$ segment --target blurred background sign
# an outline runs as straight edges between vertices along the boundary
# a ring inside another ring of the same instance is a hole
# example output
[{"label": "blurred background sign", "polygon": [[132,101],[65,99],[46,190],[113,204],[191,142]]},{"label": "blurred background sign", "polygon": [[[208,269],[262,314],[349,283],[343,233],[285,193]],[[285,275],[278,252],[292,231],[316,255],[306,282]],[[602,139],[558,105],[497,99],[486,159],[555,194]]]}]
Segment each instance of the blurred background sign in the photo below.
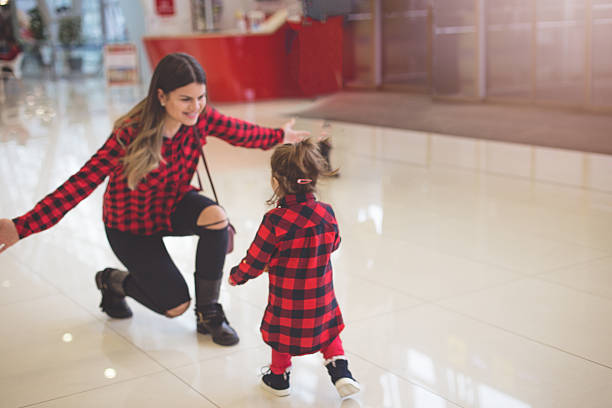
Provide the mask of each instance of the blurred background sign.
[{"label": "blurred background sign", "polygon": [[138,66],[137,49],[134,44],[109,44],[104,47],[104,56],[105,74],[108,86],[123,85],[133,85],[138,83]]},{"label": "blurred background sign", "polygon": [[157,14],[161,16],[171,16],[175,14],[174,0],[154,0],[156,1],[155,5]]}]

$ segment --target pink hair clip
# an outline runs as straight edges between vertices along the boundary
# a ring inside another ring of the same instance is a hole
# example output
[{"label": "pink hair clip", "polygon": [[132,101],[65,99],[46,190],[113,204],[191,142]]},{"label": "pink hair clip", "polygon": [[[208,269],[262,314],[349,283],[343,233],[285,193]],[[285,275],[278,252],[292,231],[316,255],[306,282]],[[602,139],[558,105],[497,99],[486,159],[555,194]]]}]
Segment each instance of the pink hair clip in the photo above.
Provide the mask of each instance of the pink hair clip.
[{"label": "pink hair clip", "polygon": [[297,182],[299,184],[307,184],[312,182],[312,180],[310,179],[298,179]]}]

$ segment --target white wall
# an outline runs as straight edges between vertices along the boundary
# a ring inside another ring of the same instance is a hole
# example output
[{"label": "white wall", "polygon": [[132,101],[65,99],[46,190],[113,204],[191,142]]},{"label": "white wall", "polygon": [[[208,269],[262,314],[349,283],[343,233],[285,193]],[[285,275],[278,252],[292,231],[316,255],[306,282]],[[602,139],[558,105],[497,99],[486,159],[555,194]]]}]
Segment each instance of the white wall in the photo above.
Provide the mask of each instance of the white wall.
[{"label": "white wall", "polygon": [[[155,0],[141,0],[142,5],[145,15],[146,31],[146,35],[154,36],[192,34],[191,0],[174,0],[175,14],[174,16],[163,17],[156,14],[155,9]],[[216,30],[227,30],[236,28],[236,19],[235,15],[238,10],[245,12],[256,9],[271,13],[281,8],[287,7],[300,8],[301,0],[269,0],[265,1],[249,0],[225,0],[222,2],[223,8],[220,21],[216,25]]]},{"label": "white wall", "polygon": [[192,34],[191,8],[191,2],[187,0],[174,0],[175,15],[169,16],[159,16],[155,10],[155,0],[141,0],[142,7],[144,12],[145,19],[146,35],[151,36],[177,35],[184,34]]}]

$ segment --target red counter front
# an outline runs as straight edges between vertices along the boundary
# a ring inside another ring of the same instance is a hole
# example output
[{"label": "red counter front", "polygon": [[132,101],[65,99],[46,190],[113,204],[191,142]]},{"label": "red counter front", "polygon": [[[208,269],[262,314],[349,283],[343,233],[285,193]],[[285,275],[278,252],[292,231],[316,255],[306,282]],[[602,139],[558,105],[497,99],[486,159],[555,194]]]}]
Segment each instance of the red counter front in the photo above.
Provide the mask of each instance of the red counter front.
[{"label": "red counter front", "polygon": [[202,65],[207,75],[208,93],[211,100],[220,102],[243,101],[290,97],[302,97],[335,92],[342,87],[342,18],[331,18],[324,23],[309,21],[304,24],[285,24],[272,34],[207,34],[196,36],[154,37],[144,37],[144,43],[150,62],[153,67],[168,53],[183,52],[193,55]]}]

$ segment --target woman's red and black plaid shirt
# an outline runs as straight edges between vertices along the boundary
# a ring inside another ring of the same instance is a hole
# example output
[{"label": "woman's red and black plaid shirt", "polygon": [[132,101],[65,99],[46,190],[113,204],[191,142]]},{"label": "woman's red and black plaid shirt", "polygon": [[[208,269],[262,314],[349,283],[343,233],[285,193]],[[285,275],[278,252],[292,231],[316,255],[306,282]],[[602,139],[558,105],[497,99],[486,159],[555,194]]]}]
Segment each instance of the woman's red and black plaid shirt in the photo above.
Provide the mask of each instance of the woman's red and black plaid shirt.
[{"label": "woman's red and black plaid shirt", "polygon": [[[137,136],[137,127],[128,125],[114,131],[104,144],[85,164],[82,168],[59,187],[40,201],[33,209],[24,215],[13,219],[20,238],[45,230],[55,224],[108,177],[109,181],[104,195],[103,208],[103,220],[107,227],[140,235],[150,235],[160,232],[172,232],[170,216],[176,205],[188,191],[196,189],[190,184],[199,159],[199,144],[193,127],[182,126],[173,138],[165,138],[162,147],[163,162],[132,190],[128,186],[120,160],[125,154],[125,147]],[[207,136],[215,136],[233,145],[254,148],[269,149],[283,140],[283,130],[262,127],[223,115],[211,107],[207,107],[200,116],[196,125],[201,136],[200,143],[205,145]]]},{"label": "woman's red and black plaid shirt", "polygon": [[277,351],[294,355],[300,355],[313,353],[328,345],[337,337],[344,327],[343,319],[334,293],[330,255],[340,245],[340,235],[334,213],[330,205],[317,201],[313,194],[300,195],[289,195],[280,200],[277,208],[271,210],[265,215],[254,240],[241,263],[231,269],[231,277],[236,284],[241,284],[260,275],[268,266],[269,282],[269,294],[268,303],[260,328],[264,341]]}]

